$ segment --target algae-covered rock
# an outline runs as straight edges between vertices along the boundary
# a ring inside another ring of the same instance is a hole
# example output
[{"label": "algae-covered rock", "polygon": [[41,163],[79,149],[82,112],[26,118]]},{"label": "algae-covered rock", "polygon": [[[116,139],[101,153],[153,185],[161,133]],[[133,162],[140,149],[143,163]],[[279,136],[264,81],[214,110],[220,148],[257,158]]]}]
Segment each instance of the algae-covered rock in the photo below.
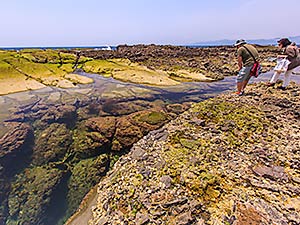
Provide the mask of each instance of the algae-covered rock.
[{"label": "algae-covered rock", "polygon": [[65,124],[54,123],[49,125],[49,127],[42,131],[36,139],[35,146],[33,150],[32,159],[32,163],[35,165],[41,165],[46,164],[50,162],[53,162],[62,160],[68,150],[72,140],[72,135],[67,128]]},{"label": "algae-covered rock", "polygon": [[95,131],[99,132],[100,134],[104,136],[109,140],[111,140],[115,132],[116,127],[117,119],[116,117],[97,117],[95,118],[91,118],[89,119],[85,122],[86,126],[87,127],[92,130]]},{"label": "algae-covered rock", "polygon": [[108,60],[95,60],[85,63],[83,67],[84,71],[90,73],[97,73],[107,77],[113,77],[113,78],[127,82],[143,84],[158,85],[175,85],[179,83],[169,78],[167,73],[163,71],[153,70],[146,67],[141,66],[135,63],[130,62],[128,59],[112,59]]},{"label": "algae-covered rock", "polygon": [[0,224],[5,224],[8,212],[7,208],[8,200],[8,196],[11,189],[10,183],[13,178],[15,174],[24,169],[30,162],[34,138],[33,137],[33,131],[30,125],[25,123],[8,123],[9,130],[0,140]]},{"label": "algae-covered rock", "polygon": [[51,195],[55,192],[55,189],[59,186],[65,172],[58,169],[53,168],[41,167],[37,167],[33,168],[27,169],[25,171],[17,176],[15,181],[12,184],[12,189],[9,195],[8,203],[9,211],[9,218],[6,223],[7,225],[16,224],[42,224],[46,220],[45,215],[47,207],[54,196]]},{"label": "algae-covered rock", "polygon": [[69,204],[67,215],[69,216],[74,213],[83,198],[89,191],[93,187],[99,182],[101,178],[107,171],[109,164],[109,159],[108,155],[104,154],[97,157],[84,160],[81,161],[75,165],[71,172],[72,174],[68,183],[68,190],[69,188],[68,197],[68,206]]},{"label": "algae-covered rock", "polygon": [[154,111],[143,115],[139,115],[137,119],[137,117],[134,118],[139,122],[144,122],[151,125],[159,125],[157,126],[164,124],[167,119],[167,115],[165,113],[161,112]]},{"label": "algae-covered rock", "polygon": [[92,131],[90,133],[84,123],[81,124],[78,124],[77,128],[74,130],[73,135],[73,142],[66,156],[66,161],[77,162],[81,160],[81,159],[85,159],[89,158],[94,157],[106,151],[108,151],[109,141],[105,136],[98,132]]},{"label": "algae-covered rock", "polygon": [[133,113],[129,115],[124,117],[118,118],[118,122],[116,128],[115,133],[112,144],[112,150],[116,151],[120,151],[122,148],[127,149],[133,145],[137,141],[150,131],[158,128],[168,121],[170,119],[168,115],[160,109],[153,109],[149,110],[144,110],[139,112]]},{"label": "algae-covered rock", "polygon": [[59,52],[58,50],[53,50],[29,49],[27,50],[23,50],[19,52],[14,51],[0,52],[0,82],[4,88],[1,90],[0,94],[6,94],[21,91],[39,89],[48,86],[54,86],[64,88],[69,88],[73,87],[77,84],[84,84],[93,82],[92,79],[87,78],[80,75],[68,75],[74,71],[76,65],[84,63],[88,61],[84,56],[82,60],[78,60],[78,58],[75,54]]},{"label": "algae-covered rock", "polygon": [[300,87],[292,84],[289,90],[282,91],[259,84],[248,88],[248,93],[242,97],[228,93],[200,103],[194,104],[192,108],[158,130],[153,131],[133,145],[128,155],[121,157],[107,177],[100,182],[98,188],[98,202],[93,211],[93,218],[88,224],[96,224],[104,222],[108,224],[128,223],[133,225],[137,221],[150,222],[156,224],[248,224],[300,224],[299,207],[299,167],[296,162],[298,158],[300,124],[298,114],[293,113],[300,105],[299,97]]}]

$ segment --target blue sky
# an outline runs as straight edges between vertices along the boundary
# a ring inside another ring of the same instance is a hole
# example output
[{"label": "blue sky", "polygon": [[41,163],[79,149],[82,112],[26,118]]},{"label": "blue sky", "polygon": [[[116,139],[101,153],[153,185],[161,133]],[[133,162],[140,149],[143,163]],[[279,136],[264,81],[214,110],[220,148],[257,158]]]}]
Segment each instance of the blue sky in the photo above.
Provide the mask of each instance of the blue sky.
[{"label": "blue sky", "polygon": [[1,30],[0,37],[0,47],[19,46],[90,46],[128,44],[189,44],[202,41],[245,38],[243,39],[269,38],[300,35],[298,23],[300,19],[300,0],[281,1],[275,0],[1,0],[0,26]]}]

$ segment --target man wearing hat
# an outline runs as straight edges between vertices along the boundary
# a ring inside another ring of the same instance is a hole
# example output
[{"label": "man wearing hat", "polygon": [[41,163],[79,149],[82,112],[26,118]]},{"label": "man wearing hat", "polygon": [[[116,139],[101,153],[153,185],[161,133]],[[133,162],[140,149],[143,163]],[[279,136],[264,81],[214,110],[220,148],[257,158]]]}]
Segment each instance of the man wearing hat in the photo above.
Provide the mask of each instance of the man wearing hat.
[{"label": "man wearing hat", "polygon": [[258,59],[258,53],[257,49],[253,46],[249,44],[247,44],[245,40],[241,39],[240,39],[236,41],[235,45],[237,48],[237,54],[238,62],[239,72],[237,76],[237,90],[236,94],[241,95],[243,95],[245,87],[250,79],[250,71],[253,65]]}]

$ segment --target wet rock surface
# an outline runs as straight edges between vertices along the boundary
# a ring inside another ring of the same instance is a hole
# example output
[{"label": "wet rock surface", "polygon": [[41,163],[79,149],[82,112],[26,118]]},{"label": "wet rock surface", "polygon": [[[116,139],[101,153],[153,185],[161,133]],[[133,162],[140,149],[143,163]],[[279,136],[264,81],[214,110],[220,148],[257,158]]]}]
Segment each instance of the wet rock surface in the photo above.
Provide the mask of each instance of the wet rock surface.
[{"label": "wet rock surface", "polygon": [[93,211],[93,217],[88,224],[247,224],[300,224],[300,210],[299,205],[300,193],[299,184],[300,172],[299,163],[300,139],[299,100],[300,89],[299,85],[292,85],[288,90],[284,91],[261,84],[256,84],[248,88],[245,96],[236,96],[232,94],[225,94],[209,100],[196,104],[189,110],[158,130],[153,131],[134,144],[127,156],[122,156],[105,178],[98,185],[98,202]]},{"label": "wet rock surface", "polygon": [[[155,100],[127,99],[115,97],[114,99],[103,99],[91,97],[82,97],[74,101],[74,97],[69,99],[63,99],[61,104],[38,98],[29,104],[25,104],[15,108],[13,112],[13,116],[4,122],[8,130],[0,140],[0,201],[1,205],[0,212],[0,224],[43,224],[47,225],[62,224],[75,212],[85,195],[94,187],[113,165],[121,155],[125,154],[132,146],[136,142],[150,131],[160,128],[164,124],[189,107],[191,103],[179,104],[168,104],[161,100]],[[145,174],[149,173],[146,169]]]}]

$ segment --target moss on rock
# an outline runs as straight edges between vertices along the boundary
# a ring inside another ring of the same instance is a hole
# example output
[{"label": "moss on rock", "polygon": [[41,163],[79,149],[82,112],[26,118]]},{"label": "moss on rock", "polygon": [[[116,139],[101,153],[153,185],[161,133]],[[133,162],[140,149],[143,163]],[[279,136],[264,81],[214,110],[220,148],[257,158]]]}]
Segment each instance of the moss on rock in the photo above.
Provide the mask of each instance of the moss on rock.
[{"label": "moss on rock", "polygon": [[75,165],[71,172],[72,174],[68,183],[68,190],[69,188],[68,197],[68,210],[67,215],[69,216],[75,212],[81,201],[88,192],[94,186],[99,182],[101,178],[106,172],[109,166],[109,158],[105,153],[95,158],[91,158],[87,159],[81,161]]},{"label": "moss on rock", "polygon": [[12,190],[9,195],[8,203],[9,209],[9,217],[6,224],[10,225],[21,224],[42,224],[44,219],[46,209],[52,197],[54,191],[60,183],[62,178],[65,172],[58,169],[43,167],[35,167],[33,168],[27,169],[21,174],[17,175],[16,180],[12,184]]},{"label": "moss on rock", "polygon": [[40,133],[36,140],[35,145],[33,152],[32,159],[32,163],[35,165],[42,165],[51,162],[59,161],[63,159],[70,145],[71,145],[72,137],[70,130],[68,130],[65,124],[54,123],[49,125],[50,126]]}]

